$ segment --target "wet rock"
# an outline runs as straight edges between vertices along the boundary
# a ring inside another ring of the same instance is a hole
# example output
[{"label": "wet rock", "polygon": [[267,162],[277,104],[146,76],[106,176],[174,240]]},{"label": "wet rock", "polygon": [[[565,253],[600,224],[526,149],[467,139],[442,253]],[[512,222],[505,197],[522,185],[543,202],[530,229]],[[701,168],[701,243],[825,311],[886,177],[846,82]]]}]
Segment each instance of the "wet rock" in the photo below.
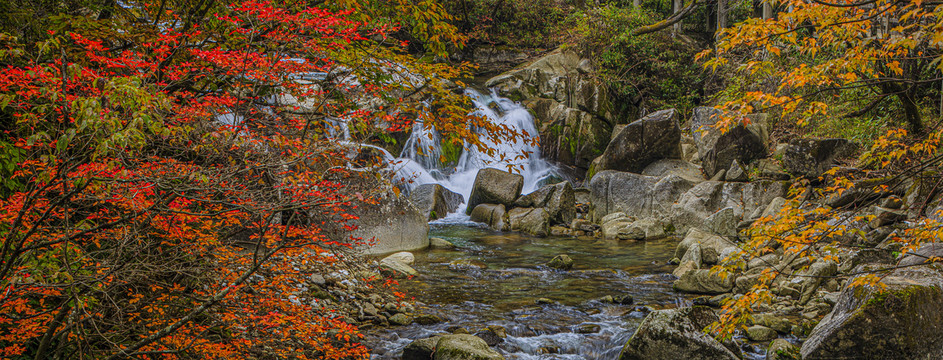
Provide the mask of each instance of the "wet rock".
[{"label": "wet rock", "polygon": [[445,217],[448,214],[457,210],[460,205],[464,202],[464,197],[460,194],[454,192],[438,184],[423,184],[418,186],[410,192],[409,198],[416,208],[425,215],[429,221]]},{"label": "wet rock", "polygon": [[495,169],[488,168],[479,170],[470,194],[467,207],[469,215],[478,204],[498,204],[508,206],[512,205],[519,195],[523,186],[523,176]]},{"label": "wet rock", "polygon": [[474,334],[476,336],[480,338],[485,341],[488,346],[495,346],[503,342],[507,336],[506,329],[500,326],[488,326],[488,327]]},{"label": "wet rock", "polygon": [[697,107],[694,111],[691,121],[692,129],[704,171],[707,176],[712,177],[720,171],[730,168],[735,159],[740,164],[748,164],[752,161],[766,157],[767,151],[768,132],[763,121],[754,121],[749,124],[738,124],[723,131],[713,125],[720,120],[721,111],[707,107]]},{"label": "wet rock", "polygon": [[402,360],[431,360],[436,349],[436,345],[441,337],[439,336],[435,336],[433,337],[416,340],[406,346],[403,351]]},{"label": "wet rock", "polygon": [[394,260],[402,263],[407,265],[411,265],[415,261],[415,257],[412,253],[403,251],[405,252],[400,252],[392,254],[380,261]]},{"label": "wet rock", "polygon": [[785,339],[776,339],[771,342],[767,352],[766,360],[801,360],[799,348]]},{"label": "wet rock", "polygon": [[720,294],[729,292],[733,289],[735,277],[731,275],[725,276],[715,273],[711,273],[711,269],[694,269],[686,272],[677,280],[673,284],[673,288],[677,291],[689,293],[706,294]]},{"label": "wet rock", "polygon": [[803,344],[801,351],[803,360],[844,358],[865,359],[943,359],[943,279],[943,272],[938,264],[922,267],[901,268],[893,271],[880,281],[886,286],[885,291],[879,293],[870,289],[845,287],[832,311],[821,320]]},{"label": "wet rock", "polygon": [[417,315],[413,322],[423,325],[430,325],[437,324],[443,322],[443,319],[438,316],[431,314],[423,314],[418,316]]},{"label": "wet rock", "polygon": [[554,256],[547,264],[548,267],[557,269],[562,270],[571,270],[574,264],[574,260],[569,256],[565,254]]},{"label": "wet rock", "polygon": [[488,80],[486,86],[511,99],[524,103],[542,125],[539,131],[541,154],[549,160],[586,170],[593,158],[605,150],[610,138],[613,124],[618,122],[606,86],[595,79],[594,75],[587,73],[591,68],[587,59],[582,59],[571,49],[558,49],[538,59]]},{"label": "wet rock", "polygon": [[654,162],[661,159],[681,159],[680,139],[681,135],[677,113],[673,108],[656,112],[629,124],[621,129],[612,139],[601,156],[601,160],[597,167],[597,171],[608,170],[614,170],[639,173],[649,165]]},{"label": "wet rock", "polygon": [[564,224],[568,225],[574,220],[576,215],[575,204],[575,198],[573,189],[569,182],[564,182],[553,185],[545,186],[529,194],[522,196],[515,201],[514,206],[522,208],[542,208],[548,212],[550,216],[550,222],[553,224]]},{"label": "wet rock", "polygon": [[547,236],[549,232],[550,214],[542,208],[513,208],[508,213],[509,228],[513,231],[519,231],[531,234],[540,237]]},{"label": "wet rock", "polygon": [[446,240],[440,238],[432,237],[434,238],[430,238],[430,248],[435,249],[454,249],[456,246],[450,242]]},{"label": "wet rock", "polygon": [[758,325],[754,325],[746,328],[746,334],[748,338],[752,341],[762,342],[766,342],[771,340],[777,338],[777,332],[774,330],[764,326]]},{"label": "wet rock", "polygon": [[416,340],[405,348],[402,360],[417,360],[421,359],[426,360],[430,359],[435,360],[502,360],[505,358],[494,350],[490,348],[484,340],[473,335],[463,334],[453,334],[449,335],[438,336],[427,339]]},{"label": "wet rock", "polygon": [[507,230],[506,212],[504,205],[496,204],[478,204],[472,211],[470,215],[470,220],[487,224],[490,227],[495,230]]},{"label": "wet rock", "polygon": [[649,314],[643,321],[636,332],[623,348],[618,360],[676,360],[680,359],[725,360],[740,359],[740,350],[731,343],[723,344],[701,330],[716,321],[717,317],[710,308],[699,306],[692,307],[654,311]]},{"label": "wet rock", "polygon": [[389,322],[394,325],[403,326],[408,325],[412,323],[411,319],[406,315],[401,313],[397,314],[395,314],[390,317],[389,318]]},{"label": "wet rock", "polygon": [[457,260],[454,260],[449,263],[449,267],[454,270],[480,270],[487,269],[488,265],[481,261],[472,259],[461,259]]},{"label": "wet rock", "polygon": [[590,334],[599,333],[601,330],[601,326],[596,324],[581,324],[576,330],[575,332],[579,334]]},{"label": "wet rock", "polygon": [[835,160],[839,158],[847,157],[853,154],[857,147],[854,143],[844,139],[792,139],[784,150],[782,159],[785,170],[794,175],[809,178],[817,178],[835,165]]},{"label": "wet rock", "polygon": [[381,274],[393,277],[406,277],[415,276],[419,274],[416,270],[400,261],[395,259],[386,258],[380,261],[379,266]]},{"label": "wet rock", "polygon": [[582,219],[574,219],[570,225],[570,229],[576,230],[580,231],[591,232],[595,231],[600,228],[599,225],[594,224],[588,220]]}]

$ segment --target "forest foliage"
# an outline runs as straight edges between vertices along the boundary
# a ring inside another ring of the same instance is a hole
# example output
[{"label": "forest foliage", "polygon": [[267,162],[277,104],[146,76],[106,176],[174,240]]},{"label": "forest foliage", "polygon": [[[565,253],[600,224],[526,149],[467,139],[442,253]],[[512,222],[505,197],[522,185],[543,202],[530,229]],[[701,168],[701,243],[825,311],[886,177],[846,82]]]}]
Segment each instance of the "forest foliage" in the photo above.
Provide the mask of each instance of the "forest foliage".
[{"label": "forest foliage", "polygon": [[[445,79],[459,75],[464,67],[423,61],[409,52],[414,46],[431,55],[441,55],[465,41],[436,2],[245,0],[231,2],[170,0],[154,1],[54,1],[0,2],[0,142],[0,265],[0,357],[15,359],[80,358],[273,358],[366,359],[359,330],[317,303],[305,290],[307,276],[330,271],[346,259],[347,250],[371,240],[349,237],[351,210],[388,190],[389,173],[351,171],[356,142],[423,124],[488,151],[478,137],[481,128],[507,140],[520,135],[466,115],[468,103]],[[342,125],[349,129],[350,140],[342,138]]]}]

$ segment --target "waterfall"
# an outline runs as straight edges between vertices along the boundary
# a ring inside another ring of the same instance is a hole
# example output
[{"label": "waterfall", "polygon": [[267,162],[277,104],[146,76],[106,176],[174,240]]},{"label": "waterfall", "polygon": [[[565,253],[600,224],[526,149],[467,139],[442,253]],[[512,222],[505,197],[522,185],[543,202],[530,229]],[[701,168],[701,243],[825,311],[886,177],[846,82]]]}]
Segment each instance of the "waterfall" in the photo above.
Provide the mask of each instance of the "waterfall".
[{"label": "waterfall", "polygon": [[[463,151],[454,167],[444,167],[439,160],[442,153],[441,138],[434,128],[427,127],[418,121],[414,126],[399,158],[410,160],[414,164],[421,165],[425,175],[429,174],[441,185],[468,198],[478,171],[485,168],[493,168],[506,171],[510,168],[524,177],[524,185],[522,190],[524,194],[534,191],[548,179],[556,175],[556,168],[542,158],[538,144],[528,144],[522,140],[511,142],[501,141],[483,131],[479,132],[480,139],[487,147],[495,150],[495,157],[479,151],[473,146],[465,141]],[[537,137],[538,130],[530,113],[521,105],[507,98],[500,97],[493,91],[488,95],[484,95],[474,90],[467,89],[466,94],[472,101],[476,108],[471,114],[483,116],[492,123],[518,133]],[[429,183],[422,173],[417,173],[417,178],[423,178],[415,184]]]},{"label": "waterfall", "polygon": [[[387,170],[392,171],[394,183],[408,191],[422,184],[436,183],[464,196],[467,202],[478,171],[485,168],[492,168],[519,173],[524,177],[523,194],[530,193],[557,174],[556,168],[542,158],[538,144],[530,144],[520,139],[513,142],[502,141],[481,130],[478,135],[485,146],[494,150],[494,156],[477,150],[474,146],[466,142],[456,164],[452,166],[444,166],[440,160],[442,153],[442,138],[435,128],[425,126],[420,120],[415,123],[400,155],[396,157],[386,150],[373,145],[350,142],[350,132],[346,119],[338,118],[328,118],[325,123],[329,136],[352,148],[351,160],[366,149],[383,158]],[[476,109],[470,114],[483,116],[493,124],[517,133],[536,137],[538,130],[530,113],[520,104],[491,92],[487,96],[469,88],[465,93],[472,101]],[[463,205],[456,213],[464,214]]]}]

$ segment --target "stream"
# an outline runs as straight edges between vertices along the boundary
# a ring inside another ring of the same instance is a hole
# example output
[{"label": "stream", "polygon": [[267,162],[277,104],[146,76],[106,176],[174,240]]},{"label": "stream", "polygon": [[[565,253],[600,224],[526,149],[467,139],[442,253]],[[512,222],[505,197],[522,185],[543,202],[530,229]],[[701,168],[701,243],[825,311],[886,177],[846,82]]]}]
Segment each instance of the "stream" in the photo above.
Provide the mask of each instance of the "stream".
[{"label": "stream", "polygon": [[[373,359],[399,359],[403,348],[414,340],[451,332],[460,327],[473,334],[489,326],[499,326],[506,329],[507,337],[494,347],[509,359],[617,359],[622,346],[629,338],[649,311],[689,304],[689,300],[672,290],[671,266],[664,263],[677,245],[677,239],[637,242],[588,238],[556,237],[539,238],[517,233],[500,233],[466,221],[447,220],[431,223],[430,236],[443,238],[458,246],[453,250],[429,250],[414,252],[417,261],[412,265],[421,275],[408,280],[400,280],[399,288],[415,301],[422,312],[440,317],[444,322],[430,325],[415,324],[376,330],[368,335],[367,344],[373,351]],[[566,253],[575,260],[573,270],[565,271],[548,268],[544,264],[556,255]],[[629,295],[635,301],[624,304],[598,300],[608,295],[618,298]]]}]

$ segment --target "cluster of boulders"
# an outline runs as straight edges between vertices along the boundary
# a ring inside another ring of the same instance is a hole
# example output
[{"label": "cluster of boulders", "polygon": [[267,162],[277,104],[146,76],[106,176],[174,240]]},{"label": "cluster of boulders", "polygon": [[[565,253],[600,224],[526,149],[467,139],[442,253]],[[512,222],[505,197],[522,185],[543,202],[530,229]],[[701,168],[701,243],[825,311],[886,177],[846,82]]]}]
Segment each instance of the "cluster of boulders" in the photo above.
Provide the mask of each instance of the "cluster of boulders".
[{"label": "cluster of boulders", "polygon": [[[769,358],[829,359],[834,358],[887,358],[920,359],[943,357],[943,346],[937,345],[943,301],[943,275],[938,267],[903,268],[943,253],[943,247],[933,243],[902,259],[894,234],[902,232],[923,213],[932,194],[920,178],[906,183],[884,179],[860,181],[853,189],[826,197],[816,197],[816,192],[806,192],[792,204],[805,210],[847,208],[847,214],[832,221],[842,246],[835,250],[838,261],[814,260],[774,247],[771,252],[748,260],[738,273],[724,274],[709,270],[722,259],[740,251],[740,245],[749,235],[743,231],[759,218],[777,216],[787,204],[787,186],[800,177],[816,183],[844,157],[855,152],[855,144],[842,139],[797,139],[776,147],[772,159],[762,115],[723,132],[709,126],[723,115],[713,109],[697,108],[692,116],[693,146],[677,131],[670,111],[658,112],[624,127],[611,144],[620,148],[603,154],[617,159],[596,159],[590,175],[591,218],[599,224],[606,237],[641,239],[661,236],[661,232],[645,233],[645,225],[660,221],[683,237],[674,255],[675,291],[704,295],[693,303],[718,308],[725,300],[748,293],[766,270],[782,274],[771,284],[772,305],[759,307],[742,335],[749,342],[769,344]],[[622,359],[698,358],[703,359],[738,359],[740,351],[689,329],[702,329],[714,313],[708,308],[697,307],[658,311],[649,316],[623,350]],[[885,293],[851,286],[857,276],[880,272]],[[806,339],[800,348],[784,339],[794,336]],[[655,134],[657,142],[638,138],[644,133]],[[693,168],[700,168],[703,179],[694,176]],[[859,171],[848,167],[839,169],[846,173]],[[666,133],[674,143],[663,141]],[[930,200],[929,209],[939,205]],[[683,146],[678,157],[677,145]]]},{"label": "cluster of boulders", "polygon": [[489,168],[480,170],[477,175],[467,205],[467,212],[473,221],[484,223],[496,230],[520,231],[538,236],[546,236],[551,234],[553,225],[564,225],[569,227],[576,217],[576,203],[574,190],[568,181],[545,186],[531,193],[521,196],[524,179],[521,175]]}]

